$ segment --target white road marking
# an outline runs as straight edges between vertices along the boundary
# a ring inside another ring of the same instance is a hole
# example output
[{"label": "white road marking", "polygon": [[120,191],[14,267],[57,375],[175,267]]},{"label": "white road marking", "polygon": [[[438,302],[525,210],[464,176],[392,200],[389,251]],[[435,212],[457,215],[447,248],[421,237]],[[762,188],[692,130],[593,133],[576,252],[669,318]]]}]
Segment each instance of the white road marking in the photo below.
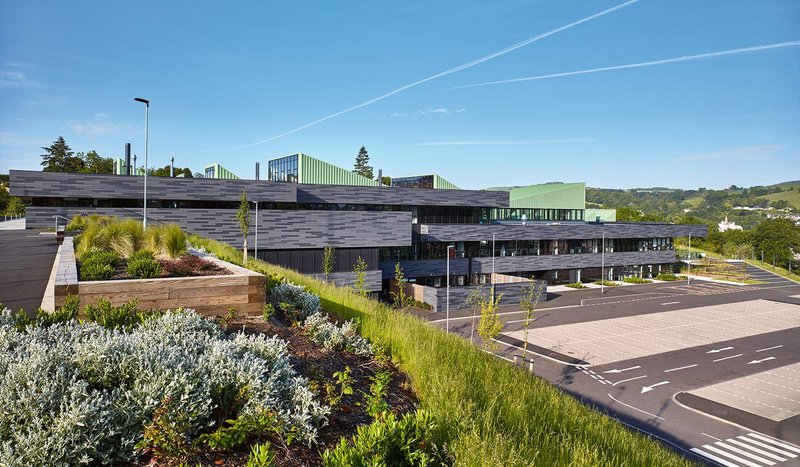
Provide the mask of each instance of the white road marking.
[{"label": "white road marking", "polygon": [[736,464],[734,464],[712,454],[706,452],[698,448],[692,448],[691,451],[705,458],[710,459],[726,467],[741,467]]},{"label": "white road marking", "polygon": [[781,441],[761,435],[757,433],[750,433],[751,436],[755,437],[764,441],[798,453],[800,454],[800,448],[791,444],[787,444]]},{"label": "white road marking", "polygon": [[774,454],[752,446],[735,439],[726,439],[727,442],[735,444],[746,448],[750,450],[758,453],[764,456],[774,459],[778,461],[786,461],[787,459],[778,456]]},{"label": "white road marking", "polygon": [[618,384],[643,378],[646,378],[647,376],[648,375],[644,375],[632,378],[631,378],[613,383],[612,386],[616,386]]},{"label": "white road marking", "polygon": [[[798,456],[790,452],[784,451],[775,447],[747,437],[743,436],[738,436],[738,439],[740,439],[756,445],[761,447],[767,449],[771,450],[785,456],[792,458],[797,458]],[[753,433],[749,434],[753,436]]]},{"label": "white road marking", "polygon": [[672,371],[677,371],[690,368],[696,367],[699,365],[697,364],[691,364],[693,365],[689,365],[681,367],[664,370],[665,373],[674,372]]},{"label": "white road marking", "polygon": [[648,386],[643,386],[641,392],[642,394],[648,392],[652,391],[654,388],[662,385],[669,384],[669,381],[664,381]]},{"label": "white road marking", "polygon": [[713,360],[713,362],[717,362],[725,360],[739,357],[743,355],[744,354],[736,354],[738,355],[734,355],[718,359]]},{"label": "white road marking", "polygon": [[605,374],[614,374],[623,372],[627,371],[641,368],[642,367],[637,365],[637,366],[630,367],[625,369],[613,369],[608,371],[602,372]]},{"label": "white road marking", "polygon": [[628,407],[637,411],[658,419],[663,420],[664,420],[664,418],[647,412],[645,411],[624,403],[615,398],[609,394],[608,395],[609,397],[616,402],[624,406]]},{"label": "white road marking", "polygon": [[775,463],[769,460],[764,458],[748,452],[736,447],[730,445],[723,442],[716,442],[715,445],[722,447],[759,462],[761,462],[767,465],[775,465]]},{"label": "white road marking", "polygon": [[721,441],[721,439],[715,437],[710,435],[703,432],[700,433],[700,434],[708,437],[718,441]]},{"label": "white road marking", "polygon": [[756,364],[763,363],[763,362],[776,359],[776,357],[772,356],[774,357],[769,357],[759,360],[754,360],[750,362],[748,362],[748,365],[752,364]]},{"label": "white road marking", "polygon": [[704,445],[703,448],[710,450],[716,453],[734,460],[743,464],[747,465],[751,467],[761,467],[759,465],[742,458],[735,455],[722,450],[714,446],[710,445]]},{"label": "white road marking", "polygon": [[718,349],[714,349],[706,352],[707,354],[716,353],[728,350],[734,349],[734,347],[730,346],[728,347]]},{"label": "white road marking", "polygon": [[661,303],[662,306],[676,304],[682,303],[679,301],[675,301],[671,302]]},{"label": "white road marking", "polygon": [[756,350],[757,353],[760,352],[776,349],[783,347],[783,345],[778,345],[776,346],[775,346],[767,348]]}]

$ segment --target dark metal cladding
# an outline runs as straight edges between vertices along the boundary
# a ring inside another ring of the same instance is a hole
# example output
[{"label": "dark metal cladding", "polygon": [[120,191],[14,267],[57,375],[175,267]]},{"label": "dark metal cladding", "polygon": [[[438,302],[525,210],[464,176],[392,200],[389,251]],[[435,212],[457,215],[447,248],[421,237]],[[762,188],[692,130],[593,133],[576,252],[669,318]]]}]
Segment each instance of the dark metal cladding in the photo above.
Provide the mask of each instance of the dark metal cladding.
[{"label": "dark metal cladding", "polygon": [[562,240],[575,239],[600,239],[604,233],[607,239],[618,238],[684,237],[690,235],[697,237],[707,237],[708,226],[704,225],[653,223],[545,223],[538,222],[522,225],[488,224],[484,225],[466,224],[423,224],[414,227],[415,233],[419,233],[422,242],[477,241],[491,240],[494,233],[496,241],[513,240],[558,239]]},{"label": "dark metal cladding", "polygon": [[486,207],[509,207],[509,192],[474,190],[419,189],[409,188],[324,185],[298,185],[297,203],[353,204],[382,205],[414,205],[445,206]]}]

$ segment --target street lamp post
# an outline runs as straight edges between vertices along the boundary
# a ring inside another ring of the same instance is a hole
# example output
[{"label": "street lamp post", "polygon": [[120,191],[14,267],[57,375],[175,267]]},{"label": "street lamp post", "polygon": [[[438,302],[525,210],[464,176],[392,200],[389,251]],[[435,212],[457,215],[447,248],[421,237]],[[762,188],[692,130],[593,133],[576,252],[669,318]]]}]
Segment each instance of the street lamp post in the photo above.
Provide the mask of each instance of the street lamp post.
[{"label": "street lamp post", "polygon": [[134,100],[145,104],[145,140],[144,144],[145,154],[144,187],[144,197],[143,220],[143,228],[146,229],[147,217],[147,179],[148,157],[148,140],[149,118],[149,100],[141,98],[135,98]]},{"label": "street lamp post", "polygon": [[602,236],[601,259],[601,295],[604,295],[604,285],[605,281],[604,268],[605,241],[605,234],[603,231]]},{"label": "street lamp post", "polygon": [[492,237],[492,273],[490,282],[491,284],[491,299],[494,304],[495,296],[495,235],[493,232]]},{"label": "street lamp post", "polygon": [[255,258],[258,259],[258,222],[259,221],[258,216],[258,201],[253,201],[255,204]]},{"label": "street lamp post", "polygon": [[447,245],[447,270],[446,275],[447,273],[446,282],[446,330],[449,334],[449,299],[450,277],[450,252],[454,247],[454,245]]},{"label": "street lamp post", "polygon": [[687,265],[687,285],[690,285],[691,263],[691,233],[689,233],[688,240],[688,244]]}]

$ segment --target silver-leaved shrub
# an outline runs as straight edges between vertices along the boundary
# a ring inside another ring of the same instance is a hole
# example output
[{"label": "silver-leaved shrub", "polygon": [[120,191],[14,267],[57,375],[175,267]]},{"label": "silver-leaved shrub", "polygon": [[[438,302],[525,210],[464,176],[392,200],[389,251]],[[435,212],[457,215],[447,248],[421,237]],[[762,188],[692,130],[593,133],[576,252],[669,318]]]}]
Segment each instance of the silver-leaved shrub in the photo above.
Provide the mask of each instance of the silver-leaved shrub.
[{"label": "silver-leaved shrub", "polygon": [[349,350],[359,356],[370,357],[373,355],[373,350],[371,345],[368,340],[357,334],[357,326],[355,322],[351,320],[346,322],[342,325],[338,326],[330,320],[328,316],[320,312],[316,312],[306,318],[303,324],[304,331],[311,340],[324,348],[331,350]]},{"label": "silver-leaved shrub", "polygon": [[133,459],[136,454],[135,445],[142,440],[143,429],[166,396],[171,398],[171,409],[190,416],[191,422],[187,436],[192,437],[212,427],[219,398],[231,394],[245,394],[246,400],[238,414],[255,414],[266,409],[279,415],[287,430],[294,429],[305,442],[312,442],[330,409],[314,399],[305,379],[297,375],[290,365],[286,342],[276,337],[235,335],[227,339],[218,327],[191,311],[171,312],[150,320],[129,331],[109,330],[92,323],[67,322],[46,327],[30,326],[20,332],[15,327],[11,312],[6,309],[0,313],[0,465],[72,465],[98,462],[106,464]]},{"label": "silver-leaved shrub", "polygon": [[284,303],[289,305],[299,313],[299,321],[302,321],[309,316],[319,311],[321,307],[320,300],[318,296],[307,291],[302,287],[284,279],[283,281],[272,288],[271,295],[280,303]]}]

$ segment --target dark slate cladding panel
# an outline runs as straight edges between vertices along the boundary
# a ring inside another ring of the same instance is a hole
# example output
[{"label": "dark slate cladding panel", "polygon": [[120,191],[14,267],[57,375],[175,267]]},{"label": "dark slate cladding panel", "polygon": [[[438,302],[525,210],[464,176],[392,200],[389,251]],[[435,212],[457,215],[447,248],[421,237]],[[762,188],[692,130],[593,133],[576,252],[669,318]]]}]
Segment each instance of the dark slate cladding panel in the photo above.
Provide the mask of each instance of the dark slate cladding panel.
[{"label": "dark slate cladding panel", "polygon": [[[531,256],[495,257],[495,272],[500,273],[523,271],[534,271],[602,267],[602,254],[591,253],[584,254],[547,255]],[[621,252],[605,254],[605,267],[610,267],[651,264],[667,264],[676,262],[676,255],[674,251],[650,251],[646,252]],[[430,260],[400,261],[406,277],[410,278],[446,275],[446,260]],[[472,258],[472,273],[492,273],[492,257]],[[450,261],[450,270],[452,275],[467,275],[469,268],[469,259],[455,259]],[[393,278],[395,263],[391,262],[381,262],[380,267],[383,272],[383,279]]]},{"label": "dark slate cladding panel", "polygon": [[415,226],[415,232],[419,231],[421,242],[474,241],[491,240],[494,233],[496,240],[571,239],[585,239],[600,238],[604,232],[606,238],[641,238],[664,237],[684,237],[690,234],[695,237],[707,237],[707,225],[662,224],[650,223],[608,223],[604,224],[586,223],[569,223],[557,224],[531,223],[527,225],[506,225],[500,224],[478,225],[450,224],[427,224]]},{"label": "dark slate cladding panel", "polygon": [[[115,199],[140,199],[143,195],[144,177],[88,174],[74,174],[11,170],[10,175],[11,194],[15,196],[28,197],[57,197]],[[149,176],[148,181],[148,199],[215,201],[238,201],[242,192],[246,192],[249,199],[267,202],[296,202],[296,184],[266,181],[175,178]]]},{"label": "dark slate cladding panel", "polygon": [[509,207],[509,192],[474,190],[417,189],[410,188],[388,187],[372,187],[325,185],[297,185],[297,203],[359,204],[382,205],[418,205],[441,206],[494,207]]},{"label": "dark slate cladding panel", "polygon": [[[307,211],[259,210],[259,248],[273,249],[322,248],[328,245],[344,248],[376,248],[382,246],[407,246],[411,244],[411,212],[317,211]],[[241,234],[236,226],[235,209],[185,209],[151,208],[148,212],[148,222],[176,223],[190,233],[195,233],[236,246],[242,245]],[[114,208],[88,208],[28,207],[27,212],[27,228],[49,227],[54,225],[53,214],[71,218],[83,212],[95,214],[141,219],[142,209]],[[255,246],[255,218],[251,225],[248,245],[251,249]]]},{"label": "dark slate cladding panel", "polygon": [[[380,270],[367,270],[365,278],[365,290],[372,292],[380,291],[382,287],[382,274]],[[330,274],[328,280],[340,286],[353,287],[356,278],[355,275],[352,271],[350,272],[339,272]],[[324,274],[308,274],[323,281],[325,278]]]},{"label": "dark slate cladding panel", "polygon": [[[495,284],[495,291],[497,295],[502,294],[501,304],[507,305],[518,304],[524,293],[526,288],[530,287],[530,282]],[[439,312],[445,311],[447,307],[447,291],[446,287],[435,288],[433,287],[426,287],[423,291],[425,302],[431,305],[434,311]],[[462,286],[460,287],[450,287],[450,310],[468,309],[467,300],[472,291],[479,287],[471,286]],[[539,302],[543,302],[547,300],[547,281],[536,280],[535,283],[540,292],[540,297]],[[484,294],[489,294],[489,286],[485,286],[481,289]]]}]

